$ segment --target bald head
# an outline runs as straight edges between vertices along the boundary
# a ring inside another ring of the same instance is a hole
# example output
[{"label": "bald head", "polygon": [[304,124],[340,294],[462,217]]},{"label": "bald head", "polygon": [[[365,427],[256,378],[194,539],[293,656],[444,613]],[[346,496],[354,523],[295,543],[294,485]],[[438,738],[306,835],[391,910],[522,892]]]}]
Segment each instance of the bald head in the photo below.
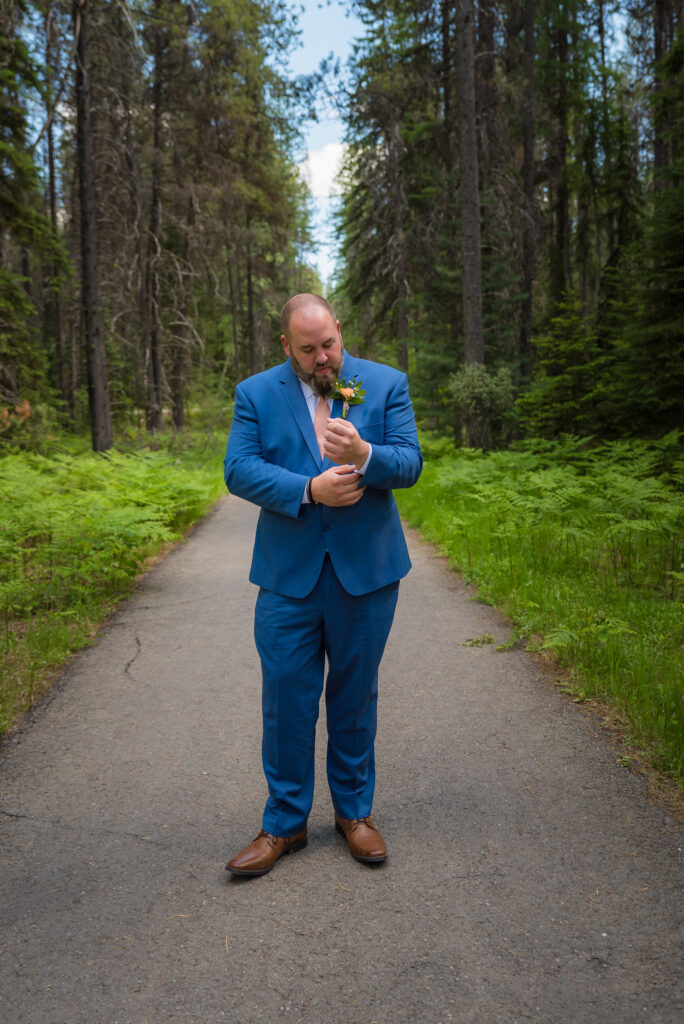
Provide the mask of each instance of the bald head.
[{"label": "bald head", "polygon": [[300,312],[327,313],[336,323],[336,317],[332,306],[324,297],[311,293],[301,293],[295,295],[286,302],[281,312],[280,321],[282,335],[289,340],[290,324],[293,314]]},{"label": "bald head", "polygon": [[320,397],[327,397],[333,390],[335,381],[340,375],[343,363],[344,351],[340,327],[330,304],[320,296],[308,292],[293,296],[286,304],[281,313],[282,334],[280,340],[297,376]]}]

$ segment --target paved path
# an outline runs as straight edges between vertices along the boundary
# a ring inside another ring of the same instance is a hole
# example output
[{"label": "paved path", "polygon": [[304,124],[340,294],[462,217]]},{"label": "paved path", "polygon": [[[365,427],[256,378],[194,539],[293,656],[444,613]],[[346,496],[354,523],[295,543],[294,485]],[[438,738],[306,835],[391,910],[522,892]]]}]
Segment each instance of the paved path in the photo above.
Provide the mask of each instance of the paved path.
[{"label": "paved path", "polygon": [[683,1024],[682,978],[682,827],[646,801],[641,780],[623,768],[589,723],[540,675],[535,660],[524,652],[462,646],[463,641],[489,632],[500,642],[510,631],[498,614],[477,602],[429,546],[410,536],[414,569],[402,586],[397,617],[382,669],[376,817],[389,843],[387,864],[371,869],[353,861],[333,829],[319,742],[318,783],[307,849],[283,860],[263,879],[228,879],[224,861],[256,833],[265,793],[260,771],[259,671],[251,636],[255,590],[246,582],[255,513],[240,500],[227,497],[189,539],[144,579],[91,649],[78,657],[26,727],[7,744],[0,763],[0,1015],[3,1024],[267,1024],[278,1021],[307,1024],[511,1024],[522,1020],[558,1024]]}]

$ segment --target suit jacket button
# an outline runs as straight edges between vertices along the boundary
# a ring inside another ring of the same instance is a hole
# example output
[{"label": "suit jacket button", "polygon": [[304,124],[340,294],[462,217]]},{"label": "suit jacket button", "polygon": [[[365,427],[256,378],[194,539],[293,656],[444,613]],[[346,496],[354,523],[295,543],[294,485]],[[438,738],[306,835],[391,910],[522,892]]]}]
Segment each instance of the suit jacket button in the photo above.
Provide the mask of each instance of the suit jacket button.
[{"label": "suit jacket button", "polygon": [[323,531],[325,532],[329,531],[330,527],[330,525],[328,524],[324,524],[323,527]]}]

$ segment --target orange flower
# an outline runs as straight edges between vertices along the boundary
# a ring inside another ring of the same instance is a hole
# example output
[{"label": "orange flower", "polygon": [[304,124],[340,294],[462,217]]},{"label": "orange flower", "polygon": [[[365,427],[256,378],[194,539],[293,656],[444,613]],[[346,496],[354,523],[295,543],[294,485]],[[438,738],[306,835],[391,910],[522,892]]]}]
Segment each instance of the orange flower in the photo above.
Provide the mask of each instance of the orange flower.
[{"label": "orange flower", "polygon": [[339,389],[340,394],[344,399],[348,399],[354,396],[354,388],[347,387],[343,387]]}]

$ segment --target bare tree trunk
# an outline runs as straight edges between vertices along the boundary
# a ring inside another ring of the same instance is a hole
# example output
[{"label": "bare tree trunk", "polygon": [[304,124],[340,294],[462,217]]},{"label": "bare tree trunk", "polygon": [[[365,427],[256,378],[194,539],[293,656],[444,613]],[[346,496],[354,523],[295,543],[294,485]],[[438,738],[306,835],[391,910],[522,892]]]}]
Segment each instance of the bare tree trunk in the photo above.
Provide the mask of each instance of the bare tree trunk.
[{"label": "bare tree trunk", "polygon": [[81,326],[82,310],[73,308],[74,302],[69,313],[69,335],[70,339],[69,360],[69,403],[70,417],[76,428],[80,427],[80,409],[77,400],[77,395],[79,384],[79,376],[81,357],[80,345],[81,337]]},{"label": "bare tree trunk", "polygon": [[77,35],[76,68],[77,130],[77,158],[79,174],[80,198],[82,276],[82,300],[85,325],[92,446],[95,451],[104,451],[112,446],[112,429],[106,359],[104,325],[100,292],[98,258],[98,239],[95,198],[90,97],[89,54],[90,0],[73,0],[75,31]]},{"label": "bare tree trunk", "polygon": [[192,193],[189,193],[188,199],[182,259],[182,263],[179,269],[181,302],[179,318],[181,322],[180,334],[175,337],[174,346],[171,387],[172,423],[177,432],[185,427],[185,377],[188,355],[190,334],[188,304],[189,276],[189,266],[192,230],[195,222],[195,210]]},{"label": "bare tree trunk", "polygon": [[495,104],[495,74],[494,41],[495,16],[492,0],[481,0],[477,5],[477,46],[475,74],[476,127],[478,132],[479,152],[479,170],[482,189],[489,178],[488,172],[495,158],[492,151],[493,145],[493,115]]},{"label": "bare tree trunk", "polygon": [[[121,99],[123,110],[123,125],[122,140],[130,207],[129,216],[133,234],[139,321],[132,346],[132,375],[134,390],[132,397],[137,408],[146,406],[146,383],[145,378],[147,331],[147,308],[145,243],[141,194],[141,171],[136,147],[133,112],[134,103],[131,99],[131,69],[128,61],[123,61],[121,69]],[[119,32],[123,40],[125,31],[123,12],[119,9]]]},{"label": "bare tree trunk", "polygon": [[[55,30],[52,4],[46,7],[44,26],[45,30],[46,46],[45,60],[47,79],[47,121],[48,181],[50,216],[52,227],[56,237],[58,233],[57,220],[57,207],[53,125],[54,107],[53,84],[53,41]],[[51,294],[52,330],[53,330],[59,392],[65,409],[69,407],[68,378],[64,334],[61,291],[55,290]],[[52,266],[49,274],[53,280],[56,276],[56,268]]]},{"label": "bare tree trunk", "polygon": [[404,198],[401,177],[401,144],[398,117],[394,117],[389,132],[389,147],[392,170],[394,210],[395,221],[394,228],[394,244],[396,248],[396,258],[394,262],[396,283],[396,328],[397,360],[399,368],[406,372],[408,368],[408,314],[407,310],[408,294],[405,265],[403,220],[404,214]]},{"label": "bare tree trunk", "polygon": [[[453,227],[455,215],[454,148],[453,144],[455,135],[452,96],[452,48],[453,44],[451,26],[452,5],[451,0],[441,0],[442,73],[443,87],[444,160],[446,183],[445,208],[445,219],[448,226]],[[450,296],[447,314],[449,326],[449,334],[452,350],[455,354],[458,350],[459,316],[458,303],[455,296]],[[447,260],[453,259],[454,243],[450,241],[447,251]]]},{"label": "bare tree trunk", "polygon": [[570,202],[567,169],[568,132],[568,104],[567,87],[568,65],[568,34],[564,10],[561,6],[557,13],[560,23],[555,30],[557,87],[555,108],[556,138],[551,186],[555,193],[553,197],[554,226],[550,264],[550,287],[552,300],[558,305],[562,300],[566,289],[571,287],[570,235]]},{"label": "bare tree trunk", "polygon": [[239,294],[239,280],[237,288],[234,284],[233,277],[233,269],[232,262],[228,261],[228,274],[231,305],[231,313],[233,345],[236,381],[239,382],[244,378],[242,376],[239,343],[239,338],[241,333],[240,324],[241,316],[236,294]]},{"label": "bare tree trunk", "polygon": [[[586,316],[590,313],[591,289],[590,246],[590,195],[596,192],[593,176],[593,158],[591,158],[586,169],[586,176],[589,180],[589,197],[586,181],[583,177],[575,188],[576,198],[576,251],[578,259],[579,294],[583,312]],[[577,15],[577,5],[571,5],[571,52],[575,55],[573,65],[573,76],[577,86],[577,75],[575,64],[580,47],[580,33]],[[584,126],[580,124],[575,131],[575,162],[578,167],[582,167],[583,159]],[[568,241],[568,261],[570,261],[570,246]]]},{"label": "bare tree trunk", "polygon": [[473,8],[472,0],[459,0],[457,5],[458,67],[458,107],[459,127],[461,232],[463,243],[463,261],[462,276],[465,364],[484,363],[484,348],[481,283],[480,199],[479,193],[474,70]]},{"label": "bare tree trunk", "polygon": [[161,190],[161,174],[162,160],[161,137],[162,75],[162,30],[158,25],[154,31],[153,126],[153,154],[151,200],[146,277],[147,281],[146,291],[147,297],[146,322],[147,335],[146,358],[146,424],[148,431],[155,432],[162,428],[162,365],[160,319],[160,303],[161,299],[160,272]]},{"label": "bare tree trunk", "polygon": [[528,384],[531,378],[531,337],[533,306],[533,288],[535,259],[534,204],[535,179],[534,146],[535,117],[534,110],[535,12],[535,0],[525,0],[524,56],[525,86],[523,101],[523,192],[524,199],[522,247],[522,290],[524,295],[521,312],[520,357],[521,383]]},{"label": "bare tree trunk", "polygon": [[251,254],[251,247],[248,240],[247,247],[247,261],[246,266],[247,278],[246,282],[247,290],[247,309],[250,375],[252,375],[260,369],[258,358],[254,308],[253,277]]},{"label": "bare tree trunk", "polygon": [[171,401],[172,423],[175,431],[181,431],[185,425],[185,375],[187,359],[187,328],[183,324],[181,337],[176,338],[175,343],[171,379]]},{"label": "bare tree trunk", "polygon": [[[612,155],[611,134],[609,129],[610,115],[606,58],[605,19],[605,0],[598,0],[598,23],[601,69],[602,119],[603,144],[606,162],[606,174],[607,180],[611,180],[612,174]],[[598,189],[592,187],[592,197],[595,225],[595,239],[596,261],[597,267],[603,267],[601,244],[601,226],[599,216],[599,204]],[[609,258],[612,254],[615,247],[615,233],[614,214],[612,209],[608,211],[607,224],[607,245]]]},{"label": "bare tree trunk", "polygon": [[[673,8],[673,0],[654,0],[653,7],[653,55],[656,64],[667,55],[674,37],[675,21],[675,12]],[[669,165],[671,160],[670,147],[667,136],[671,121],[661,109],[658,116],[654,119],[653,130],[653,163],[657,181],[657,173]],[[662,84],[656,77],[653,84],[656,92],[660,91]]]},{"label": "bare tree trunk", "polygon": [[[82,366],[82,309],[81,296],[70,291],[67,312],[69,347],[69,405],[70,417],[77,430],[81,427],[81,411],[78,396],[78,391]],[[74,161],[70,184],[70,206],[72,211],[77,211],[79,207],[78,193],[79,187],[77,161]],[[74,236],[80,229],[80,221],[77,226],[75,215],[71,225]],[[77,244],[76,238],[72,237],[70,249],[75,251]]]},{"label": "bare tree trunk", "polygon": [[[655,0],[653,7],[654,39],[654,57],[656,65],[664,58],[668,50],[668,28],[671,0]],[[657,173],[668,165],[668,145],[665,137],[666,123],[666,117],[660,116],[655,118],[654,129],[654,166]],[[657,93],[661,90],[662,84],[659,79],[655,77],[654,86]]]}]

